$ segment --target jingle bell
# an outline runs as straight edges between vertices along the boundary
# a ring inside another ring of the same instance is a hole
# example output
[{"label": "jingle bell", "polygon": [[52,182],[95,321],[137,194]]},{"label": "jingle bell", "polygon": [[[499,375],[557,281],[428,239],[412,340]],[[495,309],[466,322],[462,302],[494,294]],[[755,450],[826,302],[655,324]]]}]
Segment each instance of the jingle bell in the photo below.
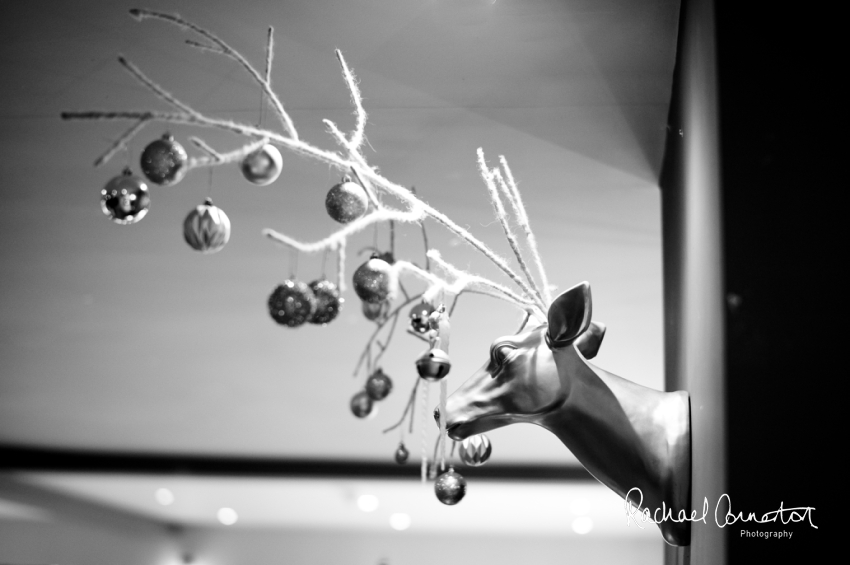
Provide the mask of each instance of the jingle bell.
[{"label": "jingle bell", "polygon": [[371,399],[375,401],[382,400],[388,396],[392,389],[392,381],[379,367],[367,380],[366,385],[366,392]]},{"label": "jingle bell", "polygon": [[490,457],[492,450],[492,446],[487,436],[483,434],[478,434],[467,438],[462,441],[459,448],[459,456],[462,462],[470,466],[479,466],[484,464]]},{"label": "jingle bell", "polygon": [[449,372],[451,368],[451,363],[448,354],[441,350],[436,348],[428,351],[421,356],[416,362],[417,371],[420,377],[432,381],[436,381],[445,377]]},{"label": "jingle bell", "polygon": [[440,475],[435,482],[435,493],[439,501],[447,505],[454,505],[461,501],[465,496],[467,483],[463,476],[456,472],[450,467],[448,471]]},{"label": "jingle bell", "polygon": [[394,455],[395,461],[399,464],[404,464],[408,460],[409,456],[409,452],[402,442],[400,443]]},{"label": "jingle bell", "polygon": [[365,391],[360,391],[353,396],[350,402],[350,409],[355,416],[359,418],[364,418],[368,416],[372,413],[374,405],[372,400]]}]

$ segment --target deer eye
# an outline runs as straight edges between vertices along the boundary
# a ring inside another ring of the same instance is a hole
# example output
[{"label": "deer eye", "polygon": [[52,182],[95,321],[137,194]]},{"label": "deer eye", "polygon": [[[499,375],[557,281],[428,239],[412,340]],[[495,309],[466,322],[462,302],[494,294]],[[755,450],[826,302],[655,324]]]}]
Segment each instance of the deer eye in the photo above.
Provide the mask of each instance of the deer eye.
[{"label": "deer eye", "polygon": [[510,353],[516,349],[515,347],[509,344],[500,344],[493,348],[491,355],[492,361],[497,367],[501,367],[505,362]]}]

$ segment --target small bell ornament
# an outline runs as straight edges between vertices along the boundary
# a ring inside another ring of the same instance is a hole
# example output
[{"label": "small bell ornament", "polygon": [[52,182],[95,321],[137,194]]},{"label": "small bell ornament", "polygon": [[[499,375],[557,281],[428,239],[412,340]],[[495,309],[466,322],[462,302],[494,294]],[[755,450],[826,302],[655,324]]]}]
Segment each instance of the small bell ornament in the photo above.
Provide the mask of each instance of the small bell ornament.
[{"label": "small bell ornament", "polygon": [[368,416],[372,413],[374,405],[373,401],[365,391],[360,391],[353,396],[350,402],[350,409],[355,416],[359,418],[364,418]]},{"label": "small bell ornament", "polygon": [[141,168],[146,177],[155,184],[166,186],[174,185],[184,177],[187,171],[188,156],[184,148],[169,134],[165,134],[163,137],[148,144],[141,155]]},{"label": "small bell ornament", "polygon": [[198,206],[187,215],[184,221],[183,230],[184,239],[191,248],[207,254],[215,253],[223,248],[229,240],[231,232],[231,226],[228,216],[219,208],[214,206],[210,198],[206,198],[203,204]]},{"label": "small bell ornament", "polygon": [[409,452],[402,442],[400,443],[394,455],[395,461],[399,464],[404,464],[408,460],[409,456]]},{"label": "small bell ornament", "polygon": [[389,307],[389,303],[385,301],[377,303],[371,303],[363,301],[362,304],[362,312],[367,319],[371,321],[377,320],[385,315]]},{"label": "small bell ornament", "polygon": [[309,285],[316,299],[316,309],[312,317],[308,320],[310,323],[323,325],[328,323],[335,319],[339,313],[344,299],[339,297],[339,290],[335,284],[325,279],[312,281]]},{"label": "small bell ornament", "polygon": [[440,349],[434,348],[424,353],[416,362],[417,371],[420,377],[430,381],[438,381],[445,377],[449,372],[451,368],[451,363],[448,354]]},{"label": "small bell ornament", "polygon": [[326,209],[331,218],[340,223],[348,223],[364,215],[368,206],[368,197],[364,188],[358,184],[353,182],[349,176],[345,175],[340,183],[333,186],[328,193],[326,199]]},{"label": "small bell ornament", "polygon": [[430,328],[429,320],[429,316],[434,310],[433,306],[432,306],[426,302],[421,302],[413,307],[410,311],[410,326],[413,331],[419,334],[424,334],[428,332]]},{"label": "small bell ornament", "polygon": [[282,157],[280,151],[273,145],[267,143],[245,157],[241,164],[242,175],[250,182],[259,186],[265,186],[274,182],[280,176],[282,169]]},{"label": "small bell ornament", "polygon": [[397,287],[397,279],[390,265],[374,253],[372,257],[358,268],[353,275],[353,284],[356,294],[365,302],[376,304],[393,298]]},{"label": "small bell ornament", "polygon": [[446,505],[454,505],[461,501],[465,496],[467,483],[463,476],[456,472],[450,467],[448,471],[440,475],[435,482],[435,493],[439,501]]},{"label": "small bell ornament", "polygon": [[150,205],[150,195],[146,183],[141,179],[133,175],[129,167],[124,169],[121,175],[112,178],[101,191],[100,203],[103,213],[116,223],[122,225],[128,225],[140,221],[148,212]]},{"label": "small bell ornament", "polygon": [[461,442],[459,450],[459,456],[462,462],[470,466],[479,466],[485,464],[490,457],[492,450],[491,444],[487,436],[483,434],[478,434],[465,439]]},{"label": "small bell ornament", "polygon": [[317,305],[317,301],[313,292],[307,284],[301,281],[286,280],[271,293],[268,300],[268,306],[271,317],[279,324],[291,327],[296,327],[302,325],[314,315]]},{"label": "small bell ornament", "polygon": [[373,400],[378,401],[382,400],[388,396],[392,389],[392,380],[379,368],[367,378],[366,387],[366,391],[369,397]]}]

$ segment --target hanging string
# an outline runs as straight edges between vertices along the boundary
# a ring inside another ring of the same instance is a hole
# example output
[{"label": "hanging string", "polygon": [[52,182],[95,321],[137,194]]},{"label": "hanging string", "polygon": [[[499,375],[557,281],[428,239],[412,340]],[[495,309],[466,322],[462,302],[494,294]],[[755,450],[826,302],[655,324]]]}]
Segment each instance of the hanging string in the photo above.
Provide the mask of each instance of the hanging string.
[{"label": "hanging string", "polygon": [[441,471],[445,471],[446,453],[446,441],[447,437],[446,430],[446,411],[447,389],[447,383],[445,378],[440,380],[440,432],[441,451],[440,454],[440,467]]},{"label": "hanging string", "polygon": [[378,225],[376,222],[374,225],[373,246],[373,247],[376,253],[378,250]]},{"label": "hanging string", "polygon": [[208,180],[207,194],[207,198],[211,198],[213,183],[213,179],[214,167],[209,167]]},{"label": "hanging string", "polygon": [[421,425],[422,431],[421,454],[422,458],[421,465],[421,481],[426,482],[428,475],[427,441],[427,408],[429,392],[428,382],[426,380],[421,387]]},{"label": "hanging string", "polygon": [[298,265],[298,256],[299,254],[297,250],[293,248],[290,248],[290,279],[295,279],[296,277]]},{"label": "hanging string", "polygon": [[390,252],[393,257],[395,257],[395,224],[394,220],[390,220],[389,224],[390,232]]},{"label": "hanging string", "polygon": [[326,264],[329,251],[330,250],[326,248],[323,253],[322,263],[321,274],[322,272],[321,277],[323,280],[326,279]]},{"label": "hanging string", "polygon": [[345,254],[345,240],[341,240],[336,246],[337,256],[337,287],[340,293],[343,293],[346,289],[344,280]]}]

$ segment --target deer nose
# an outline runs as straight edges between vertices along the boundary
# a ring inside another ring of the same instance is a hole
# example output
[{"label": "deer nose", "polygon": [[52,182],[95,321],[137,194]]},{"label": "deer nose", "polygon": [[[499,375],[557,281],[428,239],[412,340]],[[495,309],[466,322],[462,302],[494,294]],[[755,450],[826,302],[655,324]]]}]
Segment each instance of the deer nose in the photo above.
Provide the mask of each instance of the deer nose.
[{"label": "deer nose", "polygon": [[435,420],[438,426],[440,425],[440,411],[439,407],[435,407],[433,415]]}]

